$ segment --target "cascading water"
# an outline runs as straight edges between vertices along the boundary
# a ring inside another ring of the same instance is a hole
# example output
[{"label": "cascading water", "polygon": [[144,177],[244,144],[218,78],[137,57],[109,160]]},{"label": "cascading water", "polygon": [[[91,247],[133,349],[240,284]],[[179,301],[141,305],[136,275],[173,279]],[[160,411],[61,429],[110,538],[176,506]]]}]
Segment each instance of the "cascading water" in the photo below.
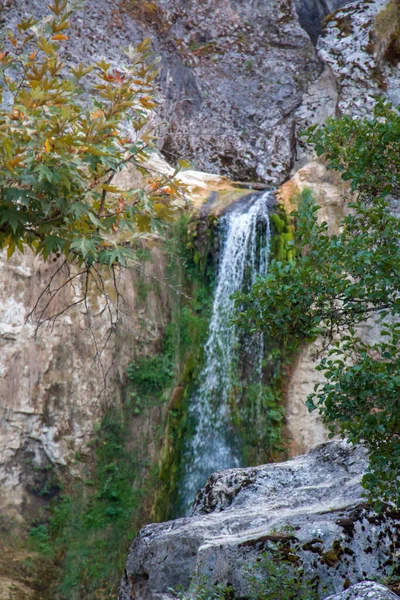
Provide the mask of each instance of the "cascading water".
[{"label": "cascading water", "polygon": [[[219,228],[222,248],[208,337],[205,349],[205,365],[199,377],[199,385],[190,402],[189,415],[194,425],[194,432],[187,444],[184,455],[185,472],[183,476],[181,491],[181,509],[186,513],[194,498],[197,489],[203,485],[211,473],[218,470],[240,466],[241,458],[240,446],[232,430],[230,415],[230,406],[233,382],[238,365],[238,346],[240,342],[238,329],[229,322],[234,313],[234,293],[249,288],[258,276],[266,273],[268,261],[270,232],[268,214],[268,203],[271,199],[271,192],[253,197],[251,203],[240,203],[220,218]],[[263,349],[262,336],[258,336],[247,350],[251,356],[253,367],[253,376],[261,380]]]}]

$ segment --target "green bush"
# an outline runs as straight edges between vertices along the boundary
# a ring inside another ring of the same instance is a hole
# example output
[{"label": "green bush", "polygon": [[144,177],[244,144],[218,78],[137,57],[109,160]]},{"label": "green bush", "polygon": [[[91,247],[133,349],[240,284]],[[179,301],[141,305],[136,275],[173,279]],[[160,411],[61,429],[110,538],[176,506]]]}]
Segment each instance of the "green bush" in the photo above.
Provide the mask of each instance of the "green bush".
[{"label": "green bush", "polygon": [[127,371],[130,381],[135,384],[138,393],[147,396],[157,394],[169,386],[173,381],[175,373],[173,357],[169,351],[165,354],[161,354],[139,357],[129,365]]},{"label": "green bush", "polygon": [[[263,554],[259,561],[255,565],[248,569],[246,577],[248,584],[248,596],[249,600],[319,600],[320,597],[313,587],[311,583],[306,577],[303,568],[300,564],[295,553],[286,556],[279,553],[268,551]],[[287,561],[289,557],[293,562]]]}]

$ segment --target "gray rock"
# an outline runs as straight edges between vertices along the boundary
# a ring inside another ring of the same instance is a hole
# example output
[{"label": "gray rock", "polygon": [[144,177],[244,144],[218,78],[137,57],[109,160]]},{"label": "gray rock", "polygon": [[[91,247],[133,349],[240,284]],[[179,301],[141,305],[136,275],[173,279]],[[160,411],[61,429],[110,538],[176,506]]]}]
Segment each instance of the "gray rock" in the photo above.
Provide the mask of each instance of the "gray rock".
[{"label": "gray rock", "polygon": [[398,596],[392,592],[386,587],[375,582],[365,581],[352,586],[342,593],[336,594],[325,599],[326,600],[397,600]]},{"label": "gray rock", "polygon": [[320,589],[328,593],[339,592],[346,585],[389,572],[399,544],[400,513],[387,509],[381,516],[376,515],[362,497],[360,480],[368,462],[363,448],[351,446],[343,442],[329,442],[318,447],[306,455],[287,462],[244,469],[236,469],[215,473],[198,494],[193,507],[191,516],[166,523],[149,525],[144,528],[133,542],[127,563],[119,600],[127,600],[132,597],[142,600],[153,600],[168,596],[170,590],[182,586],[187,589],[191,582],[205,580],[210,586],[216,583],[231,584],[239,597],[247,595],[248,584],[245,574],[246,569],[254,565],[262,552],[285,545],[298,556],[307,574],[319,582]]},{"label": "gray rock", "polygon": [[[162,56],[160,100],[161,111],[160,148],[172,163],[178,158],[186,158],[198,168],[244,181],[263,181],[276,185],[288,176],[293,161],[295,112],[309,83],[317,79],[322,69],[309,37],[300,25],[293,0],[255,0],[248,2],[233,0],[214,0],[205,3],[199,0],[155,0],[143,2],[135,0],[112,2],[105,0],[85,0],[84,11],[73,16],[70,40],[66,49],[66,58],[72,62],[105,59],[117,66],[121,60],[121,47],[151,36],[155,52]],[[14,28],[21,18],[30,15],[41,16],[48,10],[42,0],[3,0],[2,22]],[[145,9],[152,5],[156,10]]]},{"label": "gray rock", "polygon": [[[400,104],[399,69],[400,57],[396,55],[388,57],[391,35],[391,31],[376,33],[376,17],[386,6],[389,0],[360,0],[349,2],[318,0],[298,0],[300,21],[308,28],[303,18],[317,13],[322,15],[324,5],[328,8],[343,6],[325,19],[317,45],[317,54],[325,68],[321,75],[310,84],[297,113],[296,124],[296,132],[300,131],[311,125],[323,123],[328,116],[349,115],[360,118],[370,116],[377,97],[386,96],[395,104]],[[308,162],[313,150],[300,136],[296,135],[295,168],[298,169]]]},{"label": "gray rock", "polygon": [[385,45],[390,40],[380,41],[375,29],[376,17],[387,6],[388,0],[358,0],[336,12],[329,18],[319,39],[317,47],[318,55],[325,64],[330,67],[336,81],[339,95],[337,108],[339,113],[362,117],[369,115],[377,97],[385,95],[395,102],[399,102],[399,72],[398,68],[399,60],[389,61],[385,58]]},{"label": "gray rock", "polygon": [[336,10],[350,3],[351,0],[296,0],[296,8],[301,26],[305,29],[310,36],[311,40],[316,43],[322,29],[324,19]]},{"label": "gray rock", "polygon": [[259,180],[274,184],[283,180],[289,172],[293,160],[295,112],[309,83],[315,80],[321,72],[321,64],[316,58],[313,47],[307,34],[300,26],[293,1],[283,0],[240,2],[233,0],[221,0],[204,3],[197,0],[160,0],[164,16],[171,25],[167,37],[163,42],[164,54],[163,87],[167,102],[165,109],[166,124],[163,151],[172,162],[179,156],[184,156],[203,169],[228,175],[239,180]]}]

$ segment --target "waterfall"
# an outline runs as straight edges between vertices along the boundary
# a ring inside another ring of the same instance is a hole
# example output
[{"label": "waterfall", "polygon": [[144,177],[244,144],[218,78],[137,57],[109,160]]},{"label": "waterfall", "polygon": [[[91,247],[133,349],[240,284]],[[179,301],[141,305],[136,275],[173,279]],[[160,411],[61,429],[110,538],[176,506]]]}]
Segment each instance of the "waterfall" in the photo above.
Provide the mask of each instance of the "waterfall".
[{"label": "waterfall", "polygon": [[[258,276],[266,273],[268,261],[270,232],[268,214],[268,202],[271,198],[271,192],[251,197],[251,203],[239,203],[222,216],[219,223],[219,233],[221,244],[221,253],[217,275],[217,279],[207,342],[205,346],[205,364],[199,377],[198,388],[190,400],[189,409],[189,417],[194,426],[194,433],[188,440],[184,454],[185,469],[181,490],[181,506],[183,511],[187,512],[199,487],[204,485],[209,475],[214,471],[240,466],[241,458],[240,445],[233,432],[230,416],[230,406],[235,375],[237,371],[239,336],[238,329],[230,322],[234,312],[235,300],[231,297],[235,292],[248,290]],[[261,380],[263,349],[262,335],[247,344],[246,350],[251,357],[253,376]]]}]

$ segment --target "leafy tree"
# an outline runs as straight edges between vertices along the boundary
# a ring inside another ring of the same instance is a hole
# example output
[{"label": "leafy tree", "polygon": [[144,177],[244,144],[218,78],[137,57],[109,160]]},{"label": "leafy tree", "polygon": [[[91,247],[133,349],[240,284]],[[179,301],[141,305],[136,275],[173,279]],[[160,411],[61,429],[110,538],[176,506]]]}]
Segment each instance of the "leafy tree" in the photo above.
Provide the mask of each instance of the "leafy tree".
[{"label": "leafy tree", "polygon": [[[238,318],[239,322],[255,330],[263,330],[284,344],[290,339],[300,343],[322,337],[323,348],[316,368],[324,374],[325,379],[306,400],[310,410],[319,409],[333,436],[335,432],[355,443],[364,442],[369,451],[370,468],[362,483],[378,503],[391,499],[400,505],[399,481],[400,459],[400,275],[399,218],[392,210],[391,199],[400,193],[400,114],[389,102],[379,100],[370,119],[354,120],[347,116],[340,119],[328,119],[324,126],[311,128],[306,134],[309,142],[314,143],[318,155],[326,154],[328,168],[340,171],[343,179],[350,180],[354,194],[349,201],[350,212],[342,221],[339,233],[329,237],[326,223],[318,224],[316,207],[309,191],[303,193],[298,211],[292,215],[296,222],[295,259],[289,262],[272,261],[266,279],[260,279],[245,299],[245,308]],[[360,327],[369,317],[378,321],[380,336],[372,342],[360,335]]]},{"label": "leafy tree", "polygon": [[[88,277],[97,265],[125,265],[132,256],[132,243],[150,232],[159,231],[175,210],[178,188],[172,177],[151,177],[145,165],[154,143],[151,127],[151,115],[156,104],[154,98],[158,62],[151,53],[149,40],[144,41],[135,49],[126,49],[126,64],[116,69],[103,60],[91,66],[72,66],[62,62],[63,47],[69,44],[68,31],[71,6],[66,0],[54,0],[49,6],[51,14],[41,22],[31,18],[20,23],[16,32],[6,31],[0,53],[0,85],[2,92],[2,107],[0,111],[0,248],[6,249],[9,258],[17,248],[22,252],[27,247],[45,259],[62,256],[66,264],[76,263]],[[130,163],[148,180],[140,187],[121,190],[114,181],[117,174]]]}]

